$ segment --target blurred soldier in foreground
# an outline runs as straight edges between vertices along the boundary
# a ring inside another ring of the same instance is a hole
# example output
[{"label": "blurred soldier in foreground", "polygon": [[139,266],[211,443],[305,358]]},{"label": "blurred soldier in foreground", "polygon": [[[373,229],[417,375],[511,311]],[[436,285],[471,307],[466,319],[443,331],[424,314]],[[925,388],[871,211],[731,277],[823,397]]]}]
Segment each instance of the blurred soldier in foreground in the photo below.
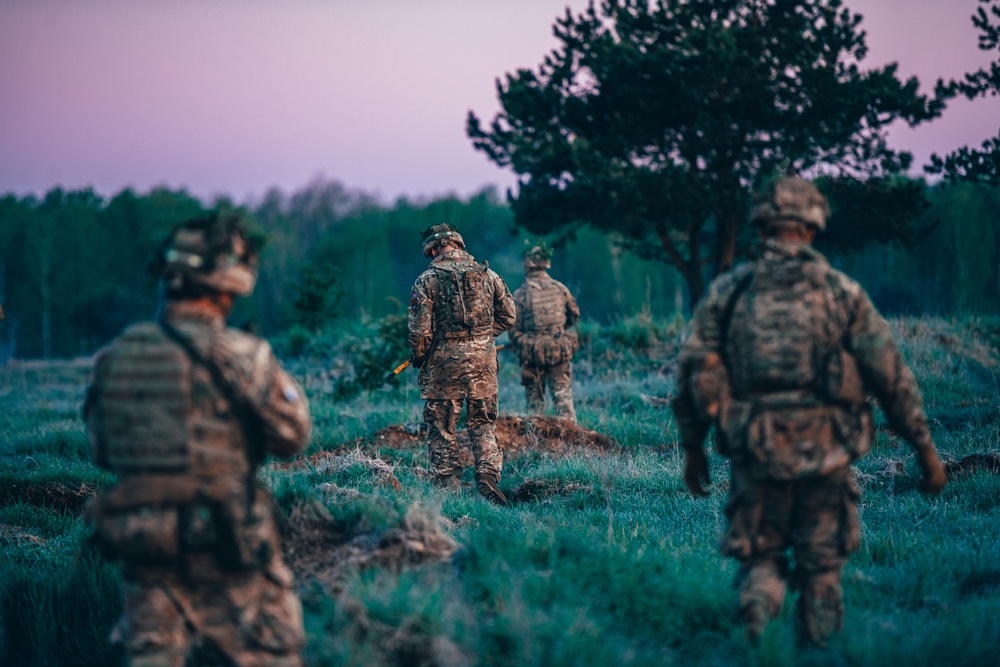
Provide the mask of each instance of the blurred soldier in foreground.
[{"label": "blurred soldier in foreground", "polygon": [[413,362],[419,369],[418,382],[425,401],[424,418],[428,425],[429,453],[432,473],[437,484],[458,489],[462,469],[459,462],[456,429],[465,402],[467,406],[467,427],[475,458],[475,479],[479,493],[496,504],[505,505],[509,503],[498,487],[502,466],[502,452],[495,436],[495,424],[498,414],[497,356],[494,339],[515,324],[515,309],[511,293],[501,277],[467,253],[461,235],[449,224],[437,224],[422,231],[424,256],[432,259],[430,267],[418,277],[413,287],[409,308],[409,342]]},{"label": "blurred soldier in foreground", "polygon": [[[702,443],[709,426],[715,423],[718,452],[732,460],[731,490],[727,508],[728,528],[721,542],[722,552],[739,560],[739,613],[753,642],[782,608],[788,580],[798,592],[797,631],[802,643],[824,645],[830,635],[842,627],[841,569],[859,545],[860,529],[857,511],[860,490],[851,475],[850,463],[868,452],[873,438],[872,417],[866,398],[869,392],[879,400],[891,427],[914,447],[923,476],[922,491],[938,495],[947,480],[930,435],[919,389],[887,326],[859,284],[832,268],[810,245],[817,231],[824,230],[829,211],[825,199],[811,183],[799,178],[782,178],[756,197],[751,220],[759,229],[761,244],[756,260],[716,279],[693,317],[691,335],[679,356],[678,393],[673,405],[686,455],[684,481],[694,496],[707,495],[708,465]],[[794,567],[791,571],[787,551],[792,550]]]},{"label": "blurred soldier in foreground", "polygon": [[241,221],[234,216],[215,215],[182,224],[171,233],[160,258],[164,301],[157,321],[132,325],[98,355],[84,408],[95,463],[118,474],[118,484],[98,497],[88,509],[98,543],[109,557],[122,559],[125,615],[118,629],[133,665],[299,665],[304,636],[300,603],[292,589],[292,574],[281,558],[280,541],[269,496],[255,484],[255,473],[267,454],[288,456],[305,449],[312,425],[303,391],[281,367],[265,340],[227,327],[225,321],[236,297],[251,294],[256,278],[256,255]]},{"label": "blurred soldier in foreground", "polygon": [[521,383],[525,388],[528,414],[542,414],[545,409],[545,388],[548,384],[557,416],[576,422],[572,392],[572,358],[579,347],[577,333],[572,328],[581,317],[576,301],[566,286],[549,276],[552,251],[542,243],[530,248],[524,254],[525,282],[513,293],[517,320],[509,334],[512,347],[521,364]]}]

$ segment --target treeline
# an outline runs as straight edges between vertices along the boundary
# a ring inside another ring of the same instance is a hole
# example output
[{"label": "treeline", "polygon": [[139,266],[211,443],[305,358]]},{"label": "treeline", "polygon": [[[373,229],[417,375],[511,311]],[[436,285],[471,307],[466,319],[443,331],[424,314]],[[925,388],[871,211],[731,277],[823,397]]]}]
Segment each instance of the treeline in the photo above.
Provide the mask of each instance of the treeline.
[{"label": "treeline", "polygon": [[[273,188],[258,200],[238,205],[224,198],[204,203],[183,190],[155,189],[143,194],[127,189],[107,199],[89,189],[73,191],[53,189],[43,197],[0,196],[0,299],[7,317],[0,325],[0,362],[11,357],[64,357],[91,353],[131,321],[152,316],[156,306],[155,281],[146,264],[174,224],[211,208],[241,208],[269,234],[257,291],[234,312],[235,323],[251,322],[266,336],[289,327],[293,290],[305,267],[331,265],[340,272],[334,289],[341,291],[339,319],[371,319],[405,311],[411,283],[428,262],[422,257],[419,232],[429,224],[447,221],[457,224],[475,257],[489,262],[515,289],[523,277],[520,259],[526,236],[515,228],[510,208],[490,188],[468,198],[444,197],[424,202],[401,199],[390,205],[334,181],[318,180],[291,194]],[[936,222],[935,230],[915,247],[876,246],[833,260],[860,280],[882,308],[892,312],[949,314],[995,312],[1000,304],[1000,191],[983,186],[959,185],[929,189],[932,204],[923,222]],[[576,293],[587,318],[606,321],[640,312],[666,318],[688,309],[683,282],[672,268],[622,249],[614,236],[582,231],[558,249],[552,273]]]}]

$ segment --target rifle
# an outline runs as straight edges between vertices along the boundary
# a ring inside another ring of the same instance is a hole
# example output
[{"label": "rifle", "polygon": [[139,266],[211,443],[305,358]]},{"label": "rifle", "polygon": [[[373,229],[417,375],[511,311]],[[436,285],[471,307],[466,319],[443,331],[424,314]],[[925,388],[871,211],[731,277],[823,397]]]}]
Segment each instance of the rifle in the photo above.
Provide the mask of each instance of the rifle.
[{"label": "rifle", "polygon": [[[411,360],[406,360],[388,373],[383,382],[387,382],[391,380],[411,365]],[[500,351],[507,347],[507,344],[501,344],[496,346],[496,351]]]}]

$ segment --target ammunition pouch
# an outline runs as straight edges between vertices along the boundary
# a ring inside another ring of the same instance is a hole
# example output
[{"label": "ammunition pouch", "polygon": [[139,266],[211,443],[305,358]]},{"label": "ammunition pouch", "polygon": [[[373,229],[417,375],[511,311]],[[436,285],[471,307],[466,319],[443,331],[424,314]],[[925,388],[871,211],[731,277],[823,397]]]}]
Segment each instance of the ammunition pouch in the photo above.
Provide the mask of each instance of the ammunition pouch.
[{"label": "ammunition pouch", "polygon": [[571,361],[573,357],[580,347],[576,330],[571,329],[552,334],[523,334],[518,340],[515,351],[522,365],[541,366],[552,366]]},{"label": "ammunition pouch", "polygon": [[255,488],[253,502],[248,502],[246,487],[236,490],[231,486],[202,487],[186,478],[178,479],[167,494],[156,494],[155,489],[164,489],[154,480],[147,494],[128,492],[141,487],[139,477],[101,493],[88,504],[86,516],[93,529],[93,540],[106,558],[137,564],[179,564],[185,555],[210,552],[222,570],[241,571],[266,566],[274,557],[278,536],[267,492]]},{"label": "ammunition pouch", "polygon": [[181,551],[178,526],[178,513],[176,508],[140,508],[133,512],[110,514],[104,513],[94,506],[100,502],[95,500],[91,504],[88,516],[94,530],[92,539],[105,558],[154,564],[175,563]]},{"label": "ammunition pouch", "polygon": [[752,476],[759,479],[790,480],[827,475],[848,465],[853,460],[867,453],[871,445],[871,414],[866,405],[853,409],[823,403],[799,392],[785,392],[765,395],[754,400],[727,400],[721,407],[717,423],[717,447],[720,453],[749,470]]}]

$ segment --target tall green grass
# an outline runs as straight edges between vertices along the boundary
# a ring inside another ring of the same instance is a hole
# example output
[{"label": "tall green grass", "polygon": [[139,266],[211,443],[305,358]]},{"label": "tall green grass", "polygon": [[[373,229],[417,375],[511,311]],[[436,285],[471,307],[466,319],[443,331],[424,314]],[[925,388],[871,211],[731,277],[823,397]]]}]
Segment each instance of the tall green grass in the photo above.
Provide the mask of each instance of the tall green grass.
[{"label": "tall green grass", "polygon": [[[407,529],[407,516],[417,512],[443,525],[460,547],[450,559],[346,569],[336,582],[300,579],[309,639],[305,656],[311,665],[888,665],[996,665],[1000,632],[1000,476],[985,471],[954,477],[940,498],[925,498],[916,489],[918,471],[910,448],[889,432],[880,429],[872,454],[857,465],[865,493],[861,506],[864,544],[845,569],[845,628],[827,651],[799,650],[794,643],[794,593],[757,648],[747,645],[735,620],[734,563],[718,555],[728,477],[728,462],[711,453],[712,497],[691,499],[680,480],[683,463],[670,413],[658,400],[673,391],[671,363],[681,335],[674,324],[636,321],[603,328],[589,323],[584,350],[577,356],[575,390],[581,424],[615,437],[624,447],[621,453],[577,452],[558,459],[537,452],[506,462],[501,487],[510,496],[527,481],[551,490],[507,509],[488,505],[469,488],[452,494],[428,483],[426,451],[360,445],[325,462],[264,469],[262,479],[274,492],[286,531],[302,520],[328,531],[335,543]],[[17,501],[0,504],[0,607],[4,611],[2,664],[116,664],[106,635],[119,611],[117,569],[95,557],[76,512]],[[946,459],[997,451],[1000,365],[994,343],[995,322],[980,320],[899,319],[892,324],[922,386],[934,437]],[[52,369],[0,396],[0,483],[106,485],[112,479],[88,464],[82,427],[65,406],[82,391],[78,372]],[[420,423],[422,405],[412,375],[393,387],[365,390],[341,401],[315,381],[309,392],[317,427],[312,453],[365,437],[390,424]],[[524,400],[514,359],[501,356],[501,410],[522,412]],[[384,480],[386,468],[401,483],[399,492]],[[308,368],[292,365],[302,378]]]}]

